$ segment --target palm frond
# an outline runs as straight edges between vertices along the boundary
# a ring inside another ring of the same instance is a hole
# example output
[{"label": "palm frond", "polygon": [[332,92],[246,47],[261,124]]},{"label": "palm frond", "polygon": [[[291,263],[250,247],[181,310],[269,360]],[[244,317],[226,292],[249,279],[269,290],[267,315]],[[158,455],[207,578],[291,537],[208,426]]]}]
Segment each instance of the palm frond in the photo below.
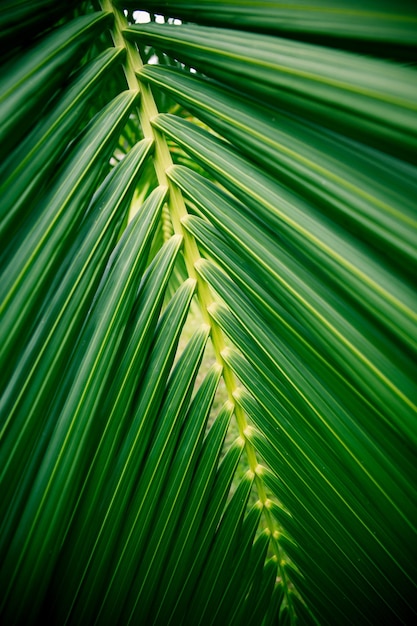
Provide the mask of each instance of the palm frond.
[{"label": "palm frond", "polygon": [[[196,22],[200,24],[221,27],[226,25],[231,28],[276,34],[327,42],[346,47],[353,38],[355,49],[363,41],[369,45],[377,42],[394,44],[403,47],[416,45],[416,29],[417,19],[411,3],[404,0],[395,4],[385,1],[376,3],[371,0],[363,2],[344,0],[335,4],[327,0],[316,2],[312,0],[305,1],[301,6],[295,2],[286,2],[270,0],[261,4],[256,0],[243,2],[216,0],[204,0],[197,2],[186,0],[167,0],[162,4],[157,0],[147,0],[141,3],[141,9],[157,13],[162,12],[170,17],[178,18],[186,22]],[[117,1],[118,6],[133,8],[139,8],[134,0]]]},{"label": "palm frond", "polygon": [[[341,2],[275,2],[116,0],[60,2],[3,2],[0,41],[7,46],[0,79],[1,144],[0,431],[0,548],[1,620],[5,623],[108,624],[290,624],[413,623],[417,570],[416,445],[416,195],[417,99],[415,63],[417,13],[410,3]],[[150,24],[134,24],[135,10],[152,12]]]}]

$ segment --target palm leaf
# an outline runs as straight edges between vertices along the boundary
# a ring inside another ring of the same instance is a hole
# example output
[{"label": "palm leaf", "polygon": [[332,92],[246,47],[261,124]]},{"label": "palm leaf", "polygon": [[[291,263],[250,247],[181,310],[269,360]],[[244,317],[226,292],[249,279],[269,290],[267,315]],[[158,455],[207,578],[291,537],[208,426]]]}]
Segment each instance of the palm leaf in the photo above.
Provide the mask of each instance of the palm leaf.
[{"label": "palm leaf", "polygon": [[[408,1],[397,2],[394,8],[391,3],[384,1],[375,4],[372,0],[363,2],[344,0],[335,4],[326,0],[318,2],[306,1],[301,7],[294,2],[269,1],[261,4],[255,0],[243,2],[216,0],[203,0],[199,3],[188,0],[167,0],[163,5],[157,0],[145,0],[139,8],[156,13],[163,10],[169,15],[187,21],[222,27],[226,24],[232,28],[296,36],[300,38],[315,38],[321,42],[327,35],[333,44],[337,44],[342,47],[349,44],[349,40],[353,38],[357,47],[361,39],[370,47],[370,42],[388,42],[401,46],[416,44],[416,17]],[[137,3],[131,0],[127,0],[116,4],[133,9],[138,8]]]},{"label": "palm leaf", "polygon": [[[312,3],[156,0],[54,3],[3,2],[0,40],[7,46],[0,81],[1,139],[1,393],[1,618],[5,623],[290,624],[412,623],[415,618],[417,521],[415,465],[417,439],[415,366],[417,329],[415,280],[417,239],[416,197],[417,97],[415,67],[417,13],[410,3]],[[151,11],[150,24],[134,24],[135,11]]]}]

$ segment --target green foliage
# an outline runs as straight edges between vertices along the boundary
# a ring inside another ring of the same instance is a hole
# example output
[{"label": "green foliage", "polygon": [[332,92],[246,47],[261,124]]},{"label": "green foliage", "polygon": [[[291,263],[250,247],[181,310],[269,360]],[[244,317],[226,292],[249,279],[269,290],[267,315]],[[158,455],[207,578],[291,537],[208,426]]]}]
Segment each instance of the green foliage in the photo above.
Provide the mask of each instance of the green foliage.
[{"label": "green foliage", "polygon": [[[279,624],[409,624],[416,620],[417,542],[416,455],[417,249],[417,75],[417,13],[411,2],[278,2],[117,0],[58,2],[1,2],[0,39],[5,49],[0,80],[1,141],[0,422],[0,616],[5,624]],[[150,24],[134,24],[135,10],[151,12]]]}]

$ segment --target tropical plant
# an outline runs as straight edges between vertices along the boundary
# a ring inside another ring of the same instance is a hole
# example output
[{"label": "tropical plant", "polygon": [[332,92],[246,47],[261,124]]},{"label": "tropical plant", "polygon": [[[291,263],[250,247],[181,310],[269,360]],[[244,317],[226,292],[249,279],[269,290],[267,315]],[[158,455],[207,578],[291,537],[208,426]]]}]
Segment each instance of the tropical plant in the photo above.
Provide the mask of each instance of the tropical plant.
[{"label": "tropical plant", "polygon": [[[1,621],[5,624],[248,624],[411,624],[415,621],[417,588],[416,409],[417,121],[417,14],[412,1],[305,0],[301,5],[291,1],[134,0],[7,0],[1,2],[2,71],[0,80],[1,140],[1,465]],[[136,23],[137,11],[149,12],[150,23]]]}]

